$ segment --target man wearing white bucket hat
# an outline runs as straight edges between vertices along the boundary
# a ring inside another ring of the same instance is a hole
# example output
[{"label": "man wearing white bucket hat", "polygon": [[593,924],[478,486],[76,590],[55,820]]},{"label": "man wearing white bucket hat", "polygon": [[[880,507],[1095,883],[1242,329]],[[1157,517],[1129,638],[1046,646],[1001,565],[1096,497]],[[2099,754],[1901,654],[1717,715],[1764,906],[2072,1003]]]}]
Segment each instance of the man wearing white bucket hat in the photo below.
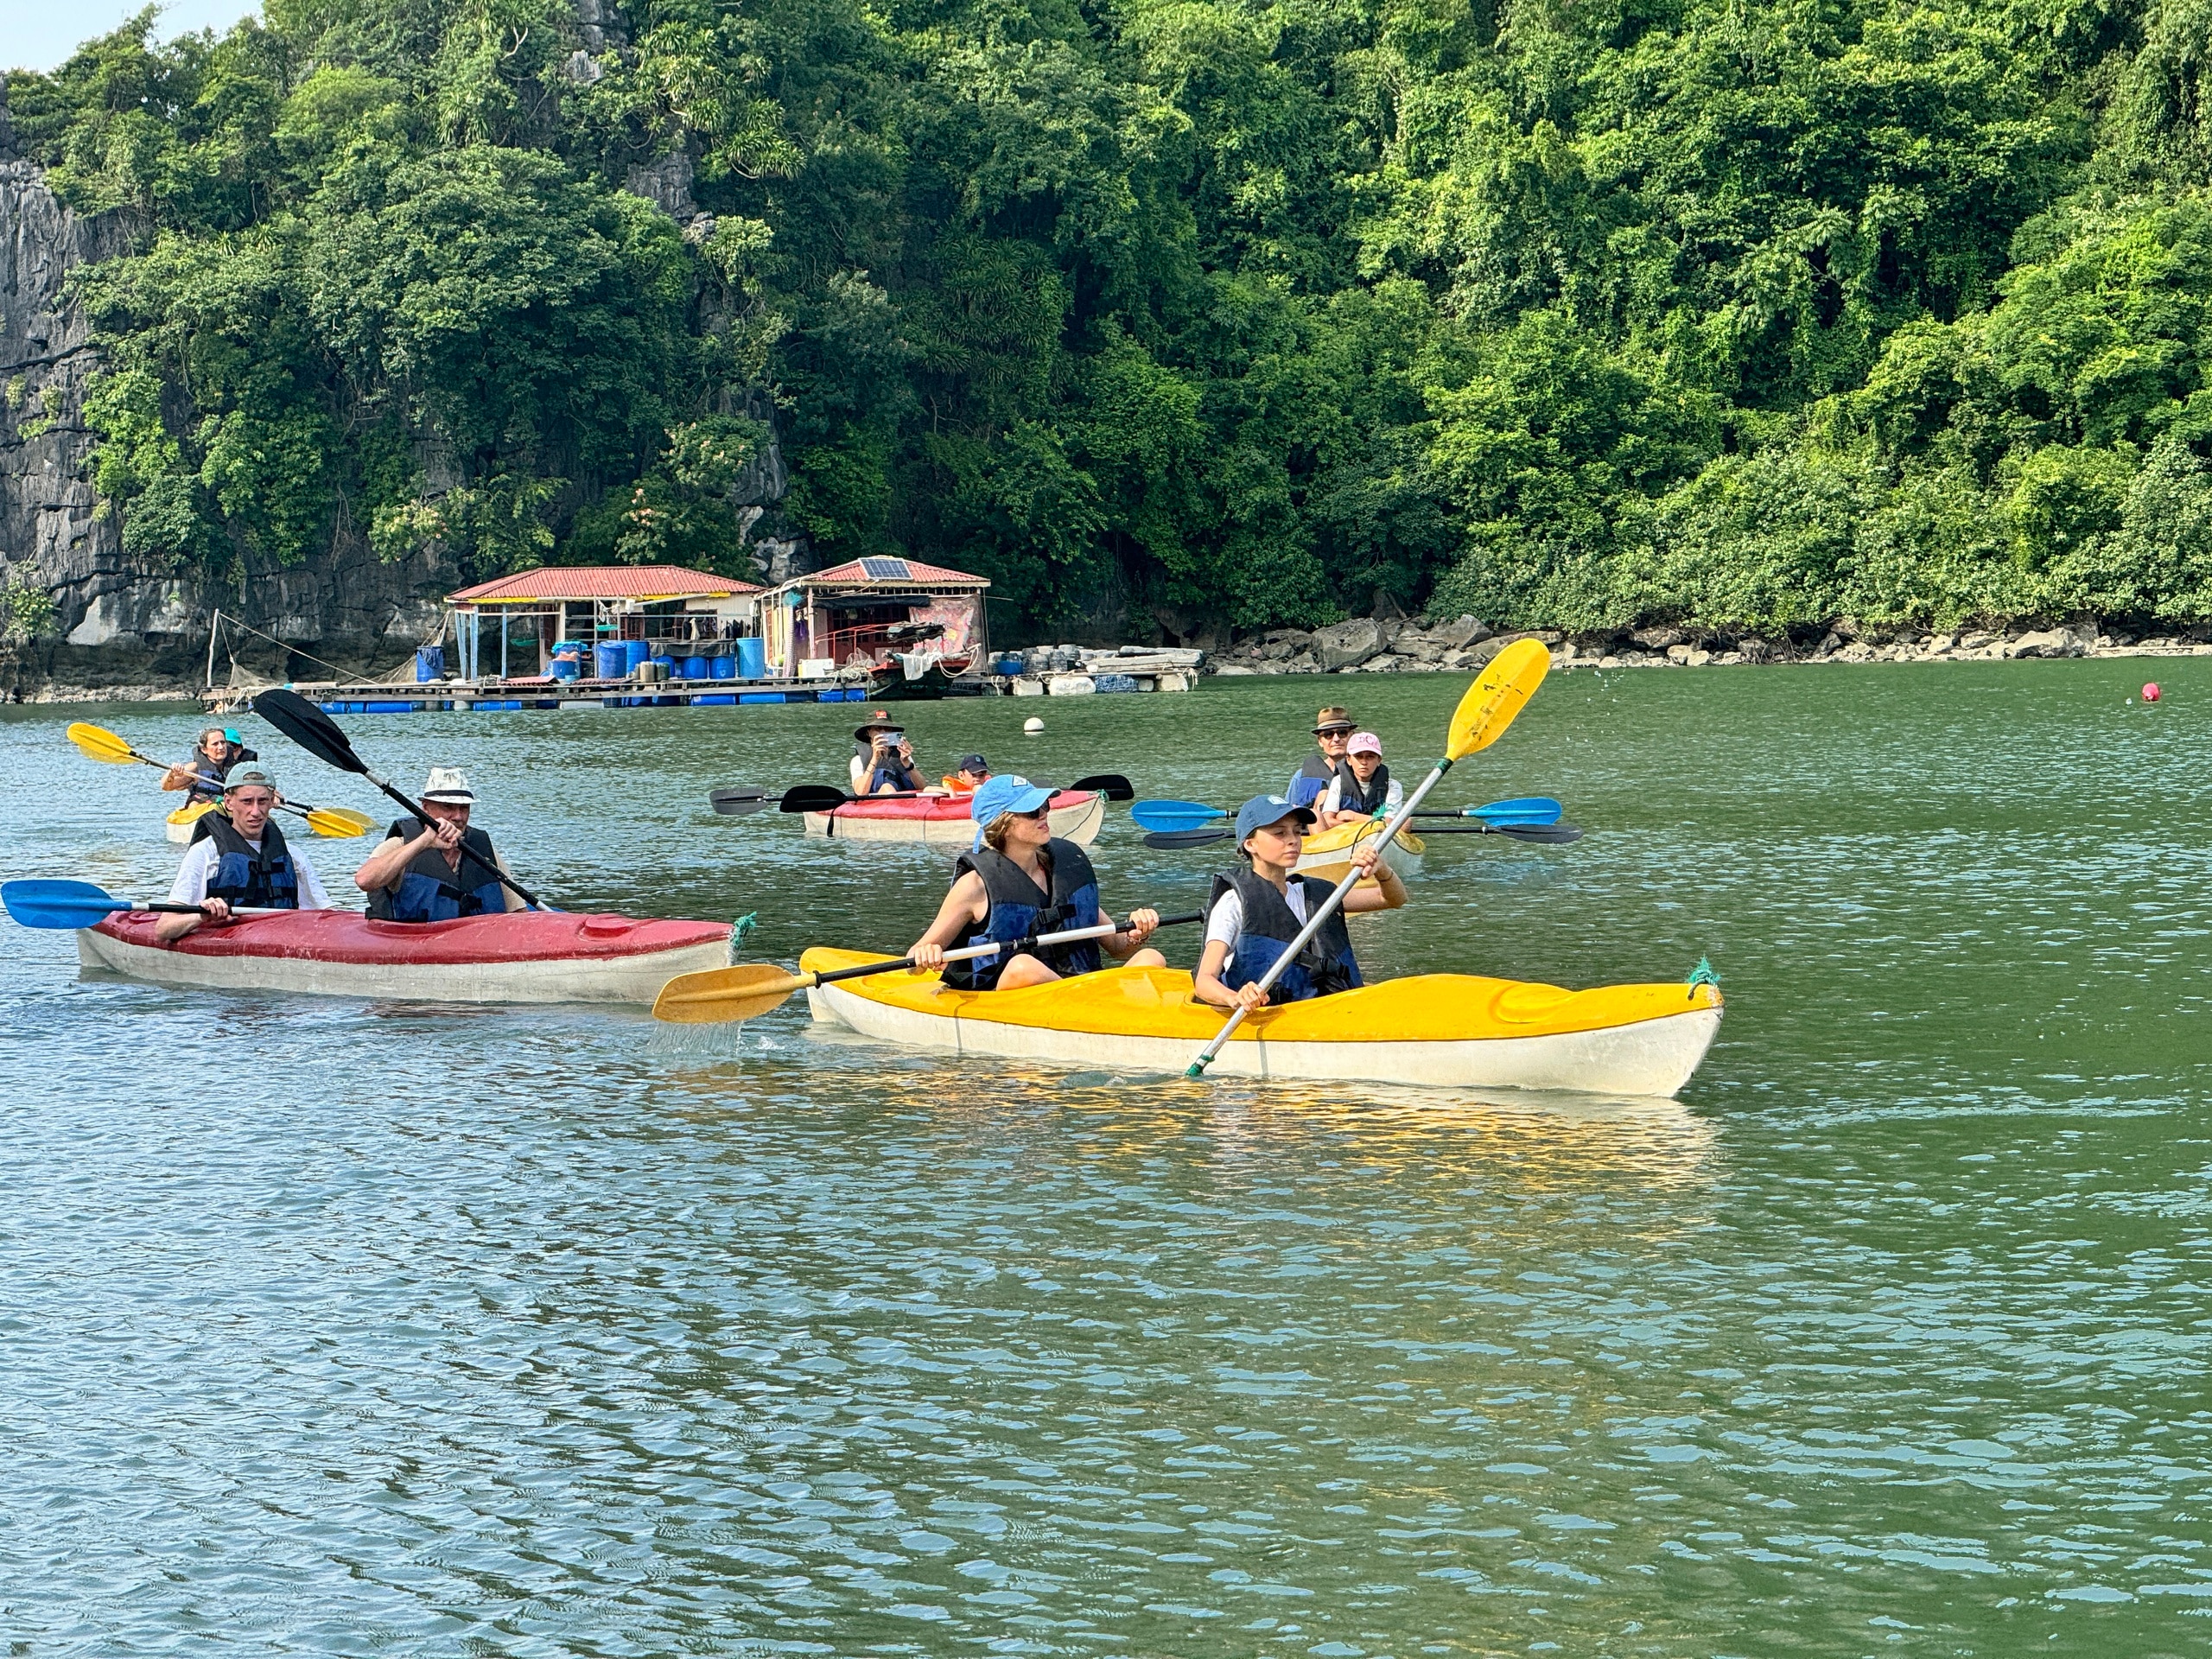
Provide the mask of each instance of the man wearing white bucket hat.
[{"label": "man wearing white bucket hat", "polygon": [[355,883],[370,899],[369,913],[373,918],[403,922],[432,922],[525,908],[524,901],[493,873],[506,869],[487,835],[468,822],[475,798],[464,773],[456,767],[432,767],[419,798],[430,822],[405,817],[392,823],[387,838],[355,874]]}]

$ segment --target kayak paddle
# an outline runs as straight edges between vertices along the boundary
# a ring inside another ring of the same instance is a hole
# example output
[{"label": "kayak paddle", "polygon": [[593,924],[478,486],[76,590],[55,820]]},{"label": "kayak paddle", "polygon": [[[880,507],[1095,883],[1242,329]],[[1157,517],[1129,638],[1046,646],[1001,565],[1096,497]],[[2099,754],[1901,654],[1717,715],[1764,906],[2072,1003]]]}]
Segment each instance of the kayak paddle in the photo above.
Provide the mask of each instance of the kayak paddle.
[{"label": "kayak paddle", "polygon": [[[1228,818],[1224,810],[1190,802],[1164,800],[1136,803],[1131,809],[1131,817],[1141,829],[1171,835],[1201,830]],[[1557,822],[1563,810],[1559,802],[1549,798],[1520,798],[1478,806],[1419,811],[1413,816],[1421,818],[1478,818],[1489,823],[1549,823]]]},{"label": "kayak paddle", "polygon": [[713,790],[709,796],[710,807],[717,815],[739,817],[753,815],[766,809],[770,802],[766,791],[757,787],[739,786]]},{"label": "kayak paddle", "polygon": [[[1567,844],[1580,839],[1583,832],[1577,827],[1566,824],[1497,823],[1471,823],[1462,824],[1424,827],[1420,832],[1422,836],[1462,834],[1496,835],[1536,844]],[[1152,833],[1143,837],[1143,845],[1158,850],[1177,850],[1227,841],[1234,836],[1231,826],[1216,829]]]},{"label": "kayak paddle", "polygon": [[1582,838],[1584,832],[1580,827],[1563,823],[1549,824],[1491,824],[1429,825],[1420,831],[1423,837],[1447,835],[1498,835],[1532,844],[1568,845]]},{"label": "kayak paddle", "polygon": [[[296,693],[282,688],[271,688],[254,694],[251,709],[294,743],[334,767],[361,776],[426,827],[435,823],[423,808],[377,775],[358,757],[342,730],[321,709]],[[459,849],[461,860],[486,868],[497,880],[536,909],[544,907],[535,896],[510,876],[468,850],[464,843]]]},{"label": "kayak paddle", "polygon": [[[94,925],[108,915],[120,912],[208,915],[202,906],[168,902],[134,901],[115,898],[91,882],[65,880],[16,880],[0,884],[0,903],[18,925],[29,928],[72,931]],[[280,910],[262,908],[232,908],[232,916],[255,916],[289,913]]]},{"label": "kayak paddle", "polygon": [[[166,764],[139,753],[117,734],[87,722],[73,722],[67,729],[67,739],[89,758],[109,764],[143,764],[167,772],[172,769]],[[304,817],[315,835],[329,838],[353,838],[367,833],[374,822],[365,816],[345,809],[321,809],[308,804],[279,800],[277,808]],[[167,816],[168,823],[180,823],[192,821],[179,815],[189,809],[181,808]]]},{"label": "kayak paddle", "polygon": [[[771,1013],[794,994],[817,985],[914,968],[912,957],[820,973],[791,973],[769,963],[743,964],[674,976],[663,986],[652,1007],[653,1018],[669,1023],[716,1024],[748,1020]],[[1109,936],[1122,929],[1119,924],[1109,924],[1046,935],[1016,944],[1055,944]],[[950,963],[994,955],[1010,947],[1001,943],[948,950],[944,959]],[[1161,917],[1159,926],[1178,925],[1202,920],[1205,912],[1194,912]]]},{"label": "kayak paddle", "polygon": [[[1549,669],[1549,652],[1540,642],[1523,638],[1499,652],[1457,705],[1447,729],[1446,753],[1385,824],[1376,845],[1380,849],[1397,836],[1423,800],[1457,761],[1489,746],[1503,734],[1543,680]],[[1257,983],[1265,995],[1341,906],[1362,874],[1351,867]],[[1201,1077],[1249,1012],[1240,1005],[1185,1071],[1188,1077]]]},{"label": "kayak paddle", "polygon": [[1223,809],[1191,802],[1168,800],[1136,802],[1130,809],[1131,820],[1141,830],[1172,833],[1201,827],[1227,817]]}]

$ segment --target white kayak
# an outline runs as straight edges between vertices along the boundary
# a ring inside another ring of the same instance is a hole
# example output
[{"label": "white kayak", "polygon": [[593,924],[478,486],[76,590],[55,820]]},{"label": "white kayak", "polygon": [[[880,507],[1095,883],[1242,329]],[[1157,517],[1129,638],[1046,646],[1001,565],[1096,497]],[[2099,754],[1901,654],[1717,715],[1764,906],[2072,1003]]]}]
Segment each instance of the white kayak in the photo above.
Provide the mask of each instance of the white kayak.
[{"label": "white kayak", "polygon": [[122,913],[77,932],[81,965],[169,985],[392,999],[500,1003],[580,1001],[650,1004],[670,976],[728,965],[729,925],[546,912],[518,912],[427,924],[378,922],[351,910],[309,910],[266,914],[198,931],[168,944],[153,939],[156,915]]}]

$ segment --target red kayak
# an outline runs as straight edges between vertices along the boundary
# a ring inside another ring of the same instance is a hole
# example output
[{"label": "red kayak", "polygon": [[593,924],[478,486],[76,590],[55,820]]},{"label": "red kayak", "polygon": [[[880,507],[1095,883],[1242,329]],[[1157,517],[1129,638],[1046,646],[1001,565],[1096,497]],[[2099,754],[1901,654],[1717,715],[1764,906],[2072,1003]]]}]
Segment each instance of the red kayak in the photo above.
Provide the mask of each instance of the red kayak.
[{"label": "red kayak", "polygon": [[352,910],[309,910],[257,916],[162,944],[153,939],[156,915],[120,913],[78,933],[81,964],[174,985],[418,1000],[510,1003],[568,1001],[651,1003],[667,978],[728,963],[728,924],[522,911],[423,925],[376,921]]},{"label": "red kayak", "polygon": [[[850,840],[901,842],[965,848],[971,842],[975,830],[967,795],[926,795],[856,801],[828,811],[804,814],[806,833]],[[1052,835],[1083,846],[1094,842],[1105,817],[1105,796],[1090,791],[1060,791],[1048,804]]]}]

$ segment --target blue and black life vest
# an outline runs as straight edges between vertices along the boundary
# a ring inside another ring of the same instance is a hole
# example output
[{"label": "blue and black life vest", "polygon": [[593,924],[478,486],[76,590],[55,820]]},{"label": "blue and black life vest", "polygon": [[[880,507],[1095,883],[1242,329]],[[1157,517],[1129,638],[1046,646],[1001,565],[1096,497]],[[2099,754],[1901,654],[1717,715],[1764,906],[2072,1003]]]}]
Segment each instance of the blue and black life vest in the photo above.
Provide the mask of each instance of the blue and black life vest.
[{"label": "blue and black life vest", "polygon": [[[1239,866],[1216,875],[1206,903],[1209,914],[1226,893],[1236,892],[1243,906],[1243,922],[1236,945],[1219,977],[1231,990],[1262,979],[1304,927],[1275,886],[1248,867]],[[1270,989],[1269,1004],[1289,1002],[1358,988],[1363,982],[1354,957],[1342,912],[1334,911],[1300,954],[1284,970]],[[1332,885],[1294,874],[1288,880],[1302,885],[1309,917],[1331,895]]]},{"label": "blue and black life vest", "polygon": [[[494,873],[496,854],[487,834],[473,827],[463,834],[462,847],[470,856],[462,858],[457,868],[448,864],[442,849],[428,847],[407,862],[396,886],[385,888],[372,897],[368,913],[374,919],[413,923],[436,922],[505,911],[505,888]],[[409,817],[394,822],[389,834],[409,842],[423,833],[423,824]]]},{"label": "blue and black life vest", "polygon": [[[873,795],[888,783],[894,791],[920,791],[925,785],[918,768],[894,762],[890,765],[878,765],[870,772],[861,793]],[[872,761],[874,753],[874,745],[856,745],[859,757],[864,766]]]},{"label": "blue and black life vest", "polygon": [[[1016,941],[1059,931],[1097,925],[1100,916],[1097,880],[1084,849],[1071,842],[1054,837],[1043,850],[1051,874],[1050,899],[1016,861],[987,846],[961,856],[956,864],[955,880],[973,869],[982,877],[989,905],[982,929],[968,937],[967,945]],[[993,989],[1012,957],[1029,953],[1065,978],[1098,970],[1103,960],[1096,938],[1052,946],[1011,951],[948,964],[943,976],[946,982],[962,989]]]},{"label": "blue and black life vest", "polygon": [[1361,788],[1348,766],[1332,762],[1318,753],[1308,755],[1289,784],[1285,798],[1292,805],[1317,810],[1317,804],[1326,793],[1332,779],[1342,776],[1345,781],[1344,797],[1348,798],[1357,793]]},{"label": "blue and black life vest", "polygon": [[298,909],[298,874],[281,830],[273,821],[265,824],[258,849],[245,838],[224,813],[218,810],[203,815],[195,823],[193,841],[213,839],[218,852],[217,866],[207,887],[207,896],[223,899],[233,907]]}]

